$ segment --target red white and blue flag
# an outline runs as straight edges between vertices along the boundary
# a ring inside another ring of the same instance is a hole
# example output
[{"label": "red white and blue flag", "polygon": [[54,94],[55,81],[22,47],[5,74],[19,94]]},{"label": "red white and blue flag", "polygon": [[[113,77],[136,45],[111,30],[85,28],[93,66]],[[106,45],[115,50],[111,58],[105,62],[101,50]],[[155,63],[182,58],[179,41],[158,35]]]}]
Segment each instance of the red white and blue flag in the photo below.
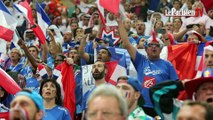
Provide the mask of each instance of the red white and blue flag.
[{"label": "red white and blue flag", "polygon": [[37,37],[38,37],[42,45],[43,44],[46,42],[46,38],[43,32],[42,31],[42,30],[39,25],[35,25],[37,24],[35,23],[32,15],[32,10],[30,6],[27,1],[23,1],[25,2],[21,2],[18,4],[14,4],[14,8],[16,9],[25,16],[25,17],[29,22],[32,27],[32,29]]},{"label": "red white and blue flag", "polygon": [[38,2],[37,0],[36,3],[37,17],[38,25],[43,27],[41,27],[41,28],[44,35],[46,36],[46,31],[49,26],[51,23],[51,21],[48,16],[45,12],[41,6]]},{"label": "red white and blue flag", "polygon": [[119,61],[107,62],[106,63],[107,68],[108,72],[106,76],[106,78],[107,82],[111,84],[116,85],[117,81],[117,79],[118,77],[127,75],[127,71],[126,67],[127,69],[126,59],[126,55],[124,54],[120,59]]},{"label": "red white and blue flag", "polygon": [[41,79],[47,79],[48,77],[48,75],[44,65],[40,64],[38,64],[37,70],[38,74],[43,78]]},{"label": "red white and blue flag", "polygon": [[53,78],[56,79],[61,76],[62,64],[58,64],[60,65],[57,65],[53,71]]},{"label": "red white and blue flag", "polygon": [[13,17],[7,8],[1,0],[0,3],[0,19],[1,17],[0,24],[0,42],[1,46],[0,48],[0,52],[5,53],[6,51],[6,44],[7,42],[11,42],[13,38],[14,32],[16,28],[17,24],[17,20]]}]

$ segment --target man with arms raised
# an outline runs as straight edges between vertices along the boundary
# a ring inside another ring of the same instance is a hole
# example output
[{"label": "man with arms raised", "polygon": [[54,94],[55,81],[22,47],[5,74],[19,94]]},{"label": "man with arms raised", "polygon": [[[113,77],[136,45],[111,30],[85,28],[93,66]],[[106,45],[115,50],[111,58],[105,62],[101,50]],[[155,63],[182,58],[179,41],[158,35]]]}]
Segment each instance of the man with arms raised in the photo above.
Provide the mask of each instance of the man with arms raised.
[{"label": "man with arms raised", "polygon": [[147,53],[147,57],[139,53],[133,46],[130,42],[128,38],[127,34],[119,17],[117,19],[119,26],[119,32],[121,36],[121,39],[124,44],[124,45],[131,57],[134,67],[135,67],[138,74],[137,79],[142,83],[143,91],[142,89],[142,94],[145,100],[145,104],[143,108],[146,114],[147,114],[153,117],[157,115],[156,114],[153,108],[149,95],[149,88],[154,85],[164,81],[167,80],[177,80],[178,78],[177,74],[173,66],[170,62],[160,59],[160,54],[164,44],[161,40],[157,38],[153,35],[153,36],[146,40],[144,44],[146,53]]}]

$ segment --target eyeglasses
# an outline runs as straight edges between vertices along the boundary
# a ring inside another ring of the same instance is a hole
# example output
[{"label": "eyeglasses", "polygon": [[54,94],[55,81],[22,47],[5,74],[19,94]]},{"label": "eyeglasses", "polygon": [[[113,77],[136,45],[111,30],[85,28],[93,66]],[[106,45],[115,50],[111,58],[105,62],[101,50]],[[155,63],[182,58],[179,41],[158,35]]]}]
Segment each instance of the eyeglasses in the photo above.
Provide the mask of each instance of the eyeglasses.
[{"label": "eyeglasses", "polygon": [[160,48],[160,44],[156,44],[150,43],[149,42],[148,47],[156,47]]},{"label": "eyeglasses", "polygon": [[96,112],[88,112],[87,117],[89,119],[95,119],[97,117],[98,113],[99,112],[101,112],[102,117],[105,119],[109,119],[115,117],[115,115],[121,115],[121,113],[117,112],[103,111],[98,111]]}]

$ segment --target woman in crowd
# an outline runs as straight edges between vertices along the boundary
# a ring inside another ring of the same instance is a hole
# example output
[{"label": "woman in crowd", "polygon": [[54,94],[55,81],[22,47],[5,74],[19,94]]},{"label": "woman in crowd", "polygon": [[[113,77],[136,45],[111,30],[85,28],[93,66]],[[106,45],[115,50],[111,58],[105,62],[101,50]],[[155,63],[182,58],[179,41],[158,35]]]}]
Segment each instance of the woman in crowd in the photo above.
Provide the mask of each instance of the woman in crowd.
[{"label": "woman in crowd", "polygon": [[70,114],[68,110],[66,108],[62,107],[61,89],[60,85],[54,80],[50,79],[46,79],[48,80],[43,80],[43,82],[41,84],[39,93],[40,93],[44,100],[45,112],[45,114],[43,120],[71,120]]}]

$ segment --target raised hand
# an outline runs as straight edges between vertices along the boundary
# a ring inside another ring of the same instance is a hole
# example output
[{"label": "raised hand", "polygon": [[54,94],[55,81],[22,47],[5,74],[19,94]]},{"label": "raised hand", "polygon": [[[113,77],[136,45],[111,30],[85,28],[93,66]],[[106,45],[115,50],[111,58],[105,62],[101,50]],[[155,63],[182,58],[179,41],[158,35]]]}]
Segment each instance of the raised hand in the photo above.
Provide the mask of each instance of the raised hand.
[{"label": "raised hand", "polygon": [[26,48],[25,42],[21,39],[18,41],[18,45],[23,49]]}]

